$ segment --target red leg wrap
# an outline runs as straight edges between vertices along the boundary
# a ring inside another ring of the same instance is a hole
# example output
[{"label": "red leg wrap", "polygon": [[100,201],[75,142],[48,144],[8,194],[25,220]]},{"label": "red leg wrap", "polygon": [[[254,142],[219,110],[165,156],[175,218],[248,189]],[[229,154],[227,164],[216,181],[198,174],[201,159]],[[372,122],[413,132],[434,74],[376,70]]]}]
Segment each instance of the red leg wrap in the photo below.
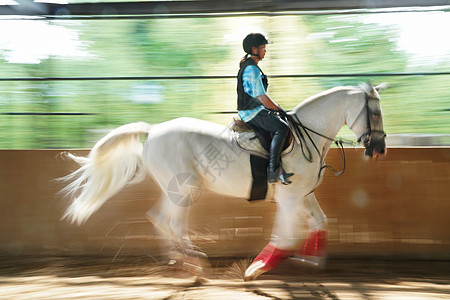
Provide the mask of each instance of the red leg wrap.
[{"label": "red leg wrap", "polygon": [[254,260],[253,263],[258,262],[256,261],[261,261],[265,264],[260,269],[261,271],[266,272],[275,268],[285,259],[289,256],[292,255],[292,251],[287,250],[283,250],[275,247],[273,244],[270,243],[266,245],[266,246],[259,254]]},{"label": "red leg wrap", "polygon": [[323,257],[326,255],[327,237],[327,231],[317,229],[316,231],[311,231],[308,236],[300,247],[297,253],[298,255],[307,256],[316,256]]}]

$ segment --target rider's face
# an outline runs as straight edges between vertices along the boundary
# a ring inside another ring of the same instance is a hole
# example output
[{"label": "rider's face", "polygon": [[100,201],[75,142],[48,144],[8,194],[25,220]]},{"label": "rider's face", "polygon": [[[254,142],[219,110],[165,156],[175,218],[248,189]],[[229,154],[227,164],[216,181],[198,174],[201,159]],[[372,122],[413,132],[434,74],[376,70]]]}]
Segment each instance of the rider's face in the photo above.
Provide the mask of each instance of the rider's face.
[{"label": "rider's face", "polygon": [[259,49],[259,53],[260,59],[263,59],[265,57],[266,51],[266,45],[260,45],[258,51]]},{"label": "rider's face", "polygon": [[253,51],[252,53],[256,55],[259,55],[259,58],[262,60],[264,58],[267,51],[266,49],[266,45],[261,45],[258,47],[253,47],[252,50]]}]

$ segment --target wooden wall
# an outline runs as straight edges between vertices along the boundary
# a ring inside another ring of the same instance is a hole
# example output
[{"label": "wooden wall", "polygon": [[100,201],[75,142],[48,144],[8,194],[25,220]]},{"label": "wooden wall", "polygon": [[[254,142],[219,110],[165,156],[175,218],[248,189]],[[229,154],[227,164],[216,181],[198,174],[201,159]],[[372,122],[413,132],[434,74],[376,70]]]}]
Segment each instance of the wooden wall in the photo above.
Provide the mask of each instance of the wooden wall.
[{"label": "wooden wall", "polygon": [[[315,193],[329,221],[329,256],[382,256],[431,259],[448,259],[450,255],[450,148],[390,148],[385,159],[378,161],[367,161],[362,159],[362,149],[347,149],[347,172],[340,177],[334,177],[328,170],[323,184]],[[145,212],[155,204],[160,192],[149,178],[143,183],[125,189],[109,201],[81,227],[60,220],[67,203],[57,192],[62,186],[54,179],[65,175],[76,167],[72,162],[64,161],[58,155],[62,150],[2,150],[0,154],[0,255],[112,255],[116,256],[135,255],[159,255],[161,240],[145,217]],[[190,224],[193,239],[210,257],[231,256],[236,257],[256,255],[269,240],[276,204],[268,201],[250,203],[243,199],[226,198],[203,191],[201,198],[192,209]],[[332,148],[326,161],[338,169],[342,164],[341,152]],[[87,154],[86,150],[73,151],[82,154]]]}]

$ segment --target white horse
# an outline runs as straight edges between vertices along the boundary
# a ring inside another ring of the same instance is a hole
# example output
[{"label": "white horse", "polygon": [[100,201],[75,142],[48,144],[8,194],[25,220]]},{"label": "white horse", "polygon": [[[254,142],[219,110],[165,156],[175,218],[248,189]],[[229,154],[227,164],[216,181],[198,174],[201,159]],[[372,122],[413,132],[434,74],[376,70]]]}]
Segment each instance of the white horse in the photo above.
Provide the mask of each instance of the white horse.
[{"label": "white horse", "polygon": [[[176,258],[202,254],[191,242],[188,235],[188,215],[191,204],[197,199],[199,189],[205,188],[217,193],[234,197],[249,198],[252,182],[250,154],[237,148],[233,142],[233,134],[228,127],[201,120],[188,118],[179,118],[166,122],[153,125],[142,122],[126,124],[110,132],[93,147],[88,157],[68,156],[80,165],[79,169],[63,178],[70,183],[63,189],[73,200],[64,216],[79,225],[84,222],[110,198],[128,184],[140,182],[148,174],[157,182],[162,191],[159,210],[151,209],[146,216],[164,233],[174,248],[178,249]],[[277,209],[270,242],[255,259],[245,274],[245,279],[250,280],[274,268],[286,258],[295,255],[301,260],[310,260],[314,263],[320,263],[325,254],[327,220],[314,195],[314,191],[321,182],[325,165],[325,158],[333,140],[342,126],[346,124],[366,147],[365,155],[380,157],[386,152],[385,138],[378,92],[388,85],[382,84],[375,87],[366,85],[358,87],[339,87],[331,89],[309,98],[289,112],[290,118],[302,122],[294,124],[296,145],[290,153],[283,158],[283,166],[286,171],[295,173],[290,185],[275,184],[272,188]],[[306,223],[311,231],[306,237],[297,230]],[[148,135],[143,147],[141,139],[143,134]]]}]

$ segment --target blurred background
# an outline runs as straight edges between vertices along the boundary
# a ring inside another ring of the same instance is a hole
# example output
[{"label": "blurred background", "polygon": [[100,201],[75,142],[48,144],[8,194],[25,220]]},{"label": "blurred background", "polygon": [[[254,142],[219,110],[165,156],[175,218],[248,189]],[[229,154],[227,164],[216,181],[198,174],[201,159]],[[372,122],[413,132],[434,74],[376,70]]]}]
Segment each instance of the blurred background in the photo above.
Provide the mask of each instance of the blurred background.
[{"label": "blurred background", "polygon": [[[128,187],[113,197],[80,228],[61,219],[70,201],[58,193],[63,184],[55,179],[74,171],[76,164],[60,157],[62,147],[84,156],[93,145],[111,129],[126,123],[141,121],[156,123],[184,116],[194,117],[228,125],[236,111],[236,77],[239,61],[243,55],[242,40],[249,32],[264,32],[271,40],[266,58],[260,65],[270,79],[269,94],[288,111],[312,95],[336,86],[388,82],[391,87],[380,94],[390,149],[386,159],[369,162],[361,159],[364,149],[346,149],[347,164],[345,176],[335,177],[332,172],[325,172],[324,184],[315,191],[328,220],[328,251],[331,267],[321,271],[304,270],[306,275],[279,282],[290,296],[365,299],[424,299],[448,298],[450,245],[449,193],[450,173],[450,40],[447,36],[450,25],[450,8],[448,0],[338,0],[200,0],[124,2],[120,0],[0,0],[0,208],[0,299],[77,299],[81,297],[127,299],[134,295],[147,296],[154,289],[167,292],[166,299],[205,288],[190,284],[168,284],[167,278],[161,281],[141,277],[161,274],[151,268],[163,251],[161,236],[145,217],[145,212],[157,203],[161,192],[155,181],[149,178],[141,184]],[[200,200],[192,208],[189,223],[189,233],[193,242],[212,258],[253,258],[269,242],[277,204],[273,201],[249,202],[241,199],[215,195],[205,189]],[[326,163],[340,170],[344,162],[340,149],[330,149]],[[269,289],[258,290],[257,297],[290,298],[272,294],[275,286],[271,279]],[[345,128],[338,134],[343,137],[357,139]],[[220,287],[225,283],[209,283],[207,287]],[[289,271],[298,271],[304,267],[292,265]],[[235,292],[235,283],[226,285]]]},{"label": "blurred background", "polygon": [[[126,123],[141,121],[157,123],[180,117],[195,117],[227,125],[236,107],[236,78],[239,60],[243,55],[242,40],[249,32],[264,32],[274,44],[269,45],[267,57],[260,65],[270,79],[269,94],[288,111],[308,97],[329,88],[342,85],[357,85],[362,82],[378,83],[385,81],[392,86],[381,94],[385,123],[390,145],[413,146],[450,145],[450,40],[444,36],[450,26],[450,13],[447,7],[436,7],[419,11],[408,9],[387,10],[298,12],[263,14],[248,13],[232,14],[188,14],[170,15],[166,14],[98,17],[71,17],[69,11],[61,11],[61,16],[45,17],[4,15],[0,17],[0,149],[89,148],[109,130]],[[340,136],[354,138],[349,129],[343,129]]]}]

